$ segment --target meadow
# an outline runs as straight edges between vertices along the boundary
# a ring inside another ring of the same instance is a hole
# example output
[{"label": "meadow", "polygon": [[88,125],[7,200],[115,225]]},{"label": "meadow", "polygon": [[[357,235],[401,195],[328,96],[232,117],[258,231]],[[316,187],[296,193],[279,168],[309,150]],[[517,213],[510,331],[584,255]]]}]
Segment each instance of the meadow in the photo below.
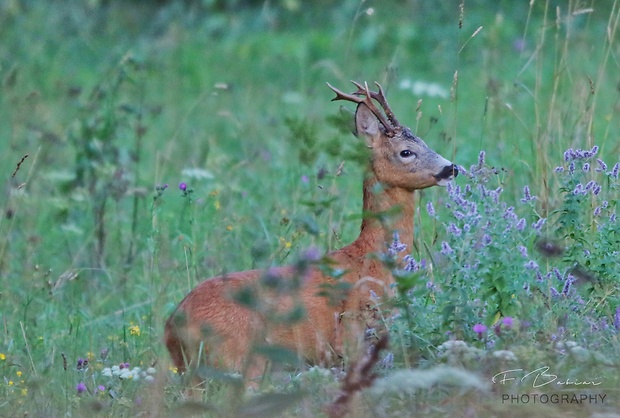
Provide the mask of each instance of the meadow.
[{"label": "meadow", "polygon": [[[164,322],[185,294],[204,278],[227,272],[292,263],[310,249],[323,253],[350,243],[360,230],[363,153],[325,82],[348,92],[351,80],[381,83],[399,120],[463,170],[452,185],[419,191],[415,241],[406,268],[390,265],[397,279],[398,299],[384,306],[391,339],[375,367],[376,379],[351,405],[352,416],[535,416],[608,417],[620,415],[620,223],[617,219],[620,194],[620,54],[618,1],[394,1],[244,2],[49,1],[0,1],[0,165],[3,173],[0,234],[0,416],[324,416],[352,359],[343,359],[343,368],[302,367],[267,376],[257,393],[246,393],[231,376],[210,372],[210,384],[198,401],[185,399],[185,379],[172,366],[162,340]],[[273,349],[274,363],[284,353]]]}]

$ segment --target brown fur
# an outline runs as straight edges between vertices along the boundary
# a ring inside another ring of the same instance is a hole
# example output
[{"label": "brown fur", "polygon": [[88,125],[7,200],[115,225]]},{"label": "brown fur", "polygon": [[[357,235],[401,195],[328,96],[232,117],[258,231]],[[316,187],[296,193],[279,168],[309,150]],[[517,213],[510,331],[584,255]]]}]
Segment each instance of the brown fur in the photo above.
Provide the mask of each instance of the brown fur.
[{"label": "brown fur", "polygon": [[[300,357],[313,364],[331,364],[342,354],[347,346],[354,346],[363,338],[365,329],[383,326],[373,308],[375,302],[371,300],[371,289],[378,297],[391,295],[390,285],[395,281],[390,273],[375,255],[385,252],[394,232],[398,232],[402,242],[410,245],[413,240],[414,191],[444,182],[457,174],[457,168],[430,149],[406,128],[401,126],[387,126],[387,119],[377,117],[376,110],[361,102],[356,112],[357,135],[363,138],[371,151],[371,158],[363,189],[363,209],[368,215],[362,222],[360,235],[353,243],[327,255],[334,267],[346,271],[340,279],[327,275],[315,265],[300,267],[295,265],[271,269],[267,272],[255,270],[234,273],[207,279],[195,287],[183,300],[167,322],[165,328],[165,342],[175,364],[181,372],[189,365],[196,366],[199,351],[211,365],[229,370],[242,371],[250,378],[256,378],[263,372],[265,360],[250,353],[254,344],[273,344],[286,347],[297,352]],[[297,292],[280,292],[266,289],[262,282],[266,274],[287,283],[298,279],[301,284]],[[273,322],[268,319],[273,315],[289,312],[300,303],[306,312],[304,318],[294,324]],[[335,303],[321,293],[327,285],[336,285],[340,280],[350,284],[350,291]],[[250,309],[233,300],[236,293],[247,288],[260,300],[260,306]],[[396,215],[389,218],[372,216],[398,208]],[[403,158],[400,152],[405,149],[415,153],[417,158]]]}]

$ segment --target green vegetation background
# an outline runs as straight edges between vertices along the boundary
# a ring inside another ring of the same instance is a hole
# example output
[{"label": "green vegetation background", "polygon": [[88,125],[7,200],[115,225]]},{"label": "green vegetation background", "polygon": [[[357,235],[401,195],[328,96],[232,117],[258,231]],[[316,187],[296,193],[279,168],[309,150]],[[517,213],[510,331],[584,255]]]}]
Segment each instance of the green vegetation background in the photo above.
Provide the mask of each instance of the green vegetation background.
[{"label": "green vegetation background", "polygon": [[[113,364],[127,361],[145,368],[158,364],[168,407],[181,389],[166,389],[168,358],[161,341],[164,320],[185,294],[202,278],[225,272],[286,263],[311,245],[324,252],[350,242],[358,233],[361,192],[360,143],[340,124],[339,108],[325,82],[349,91],[349,80],[382,82],[398,117],[443,156],[467,168],[476,163],[480,150],[485,150],[488,164],[502,170],[498,179],[510,201],[518,201],[526,184],[539,196],[536,209],[544,218],[561,203],[553,168],[561,163],[564,149],[600,147],[599,156],[612,164],[619,158],[618,2],[536,1],[340,1],[303,2],[295,0],[264,2],[35,1],[6,0],[0,1],[0,164],[2,171],[0,230],[0,344],[2,380],[0,416],[47,411],[54,417],[82,407],[74,371],[77,358],[100,359],[103,350]],[[445,230],[434,225],[423,209],[417,218],[416,252],[437,251]],[[421,209],[430,200],[439,209],[447,199],[445,188],[419,192]],[[183,181],[191,194],[177,189]]]}]

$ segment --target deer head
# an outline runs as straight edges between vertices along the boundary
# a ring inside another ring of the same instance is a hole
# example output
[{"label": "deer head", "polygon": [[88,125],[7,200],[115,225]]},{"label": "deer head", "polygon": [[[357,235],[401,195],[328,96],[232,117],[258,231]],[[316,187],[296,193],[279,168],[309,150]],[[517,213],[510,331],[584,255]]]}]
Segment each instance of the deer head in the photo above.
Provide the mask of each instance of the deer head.
[{"label": "deer head", "polygon": [[[362,85],[353,81],[358,90],[351,94],[344,93],[327,83],[330,88],[337,94],[333,100],[343,100],[357,103],[357,108],[355,114],[356,136],[363,138],[372,152],[371,163],[371,168],[377,179],[382,185],[412,190],[422,189],[436,185],[444,186],[449,181],[458,175],[457,167],[428,147],[423,140],[413,134],[410,129],[400,124],[394,115],[386,99],[382,87],[377,82],[378,92],[370,91],[367,84]],[[383,112],[374,104],[373,100],[379,104]]]}]

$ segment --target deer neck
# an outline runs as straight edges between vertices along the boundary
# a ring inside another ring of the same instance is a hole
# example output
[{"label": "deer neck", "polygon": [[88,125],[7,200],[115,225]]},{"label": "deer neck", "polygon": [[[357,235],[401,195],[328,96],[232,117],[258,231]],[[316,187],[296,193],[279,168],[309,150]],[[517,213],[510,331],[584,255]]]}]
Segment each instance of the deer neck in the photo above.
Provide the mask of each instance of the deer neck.
[{"label": "deer neck", "polygon": [[399,234],[400,242],[407,246],[406,250],[397,254],[399,262],[405,255],[410,254],[414,236],[414,224],[415,200],[413,191],[395,187],[387,187],[380,184],[374,174],[370,173],[365,176],[363,187],[363,204],[364,218],[362,222],[360,235],[355,244],[363,254],[378,253],[385,253],[388,247],[393,241],[394,231]]}]

